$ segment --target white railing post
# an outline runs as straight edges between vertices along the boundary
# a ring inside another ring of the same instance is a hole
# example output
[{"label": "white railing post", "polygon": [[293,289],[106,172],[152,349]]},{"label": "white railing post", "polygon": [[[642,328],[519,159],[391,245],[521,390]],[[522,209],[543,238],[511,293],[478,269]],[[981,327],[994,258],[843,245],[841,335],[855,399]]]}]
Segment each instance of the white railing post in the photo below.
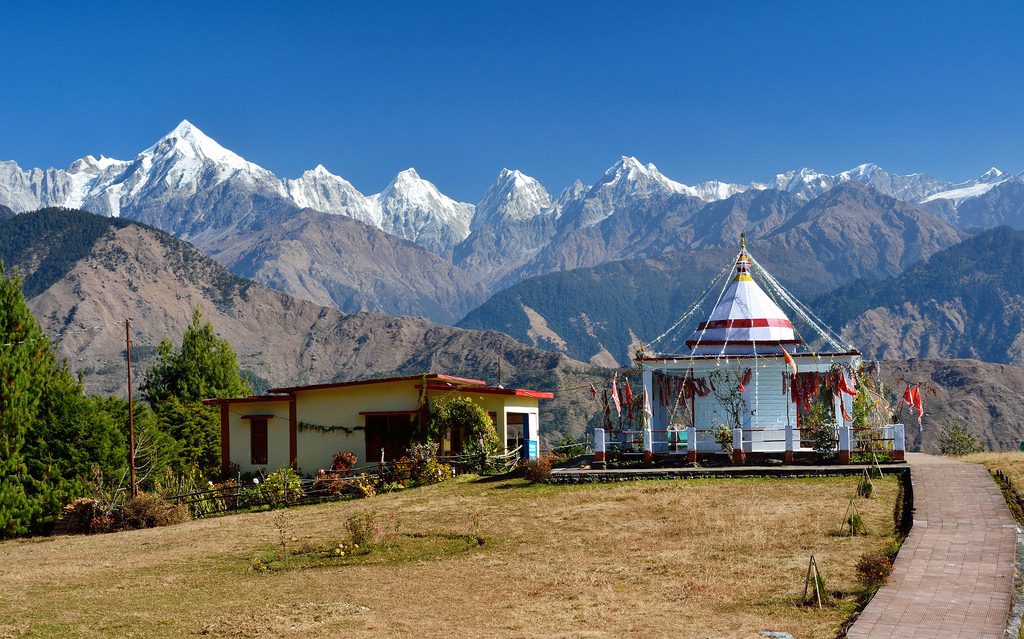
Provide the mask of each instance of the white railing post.
[{"label": "white railing post", "polygon": [[686,429],[687,435],[687,462],[697,462],[697,448],[698,444],[696,427],[692,426]]},{"label": "white railing post", "polygon": [[643,447],[644,452],[648,452],[653,453],[653,430],[648,426],[643,429]]},{"label": "white railing post", "polygon": [[838,433],[839,457],[839,464],[851,464],[851,432],[849,428],[845,426],[838,426]]},{"label": "white railing post", "polygon": [[903,461],[905,457],[906,446],[905,441],[905,428],[904,424],[893,424],[893,459],[899,461]]},{"label": "white railing post", "polygon": [[734,464],[743,464],[745,458],[743,448],[743,432],[741,428],[733,428],[733,445],[732,460]]},{"label": "white railing post", "polygon": [[595,428],[594,437],[595,462],[603,464],[606,460],[606,439],[605,430],[602,428]]}]

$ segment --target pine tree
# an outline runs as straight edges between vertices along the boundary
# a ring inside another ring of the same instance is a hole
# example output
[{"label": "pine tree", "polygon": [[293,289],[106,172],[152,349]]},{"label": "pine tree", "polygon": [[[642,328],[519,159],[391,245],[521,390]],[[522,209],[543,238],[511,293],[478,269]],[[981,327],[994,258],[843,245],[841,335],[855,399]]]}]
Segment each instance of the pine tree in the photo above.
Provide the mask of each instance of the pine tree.
[{"label": "pine tree", "polygon": [[214,408],[203,405],[200,400],[216,397],[238,397],[250,394],[251,390],[240,375],[236,357],[229,343],[217,336],[210,322],[203,322],[201,310],[197,308],[183,337],[180,349],[175,350],[169,340],[163,339],[158,349],[158,359],[146,374],[141,388],[156,414],[162,430],[177,440],[180,453],[177,471],[181,472],[187,468],[197,467],[211,477],[218,473],[220,453],[220,425],[218,413]]},{"label": "pine tree", "polygon": [[191,323],[184,333],[180,349],[175,351],[170,341],[164,338],[158,348],[158,359],[146,374],[142,389],[150,403],[155,406],[173,396],[185,403],[216,397],[239,397],[251,393],[249,386],[241,378],[235,354],[227,341],[217,336],[211,324],[202,320],[202,310],[197,308],[194,312]]},{"label": "pine tree", "polygon": [[16,274],[9,275],[0,263],[0,538],[25,534],[41,522],[55,515],[54,510],[60,506],[46,468],[39,477],[33,477],[26,462],[24,449],[27,437],[38,422],[40,403],[56,368],[56,359],[49,341],[27,307],[21,288],[22,279]]}]

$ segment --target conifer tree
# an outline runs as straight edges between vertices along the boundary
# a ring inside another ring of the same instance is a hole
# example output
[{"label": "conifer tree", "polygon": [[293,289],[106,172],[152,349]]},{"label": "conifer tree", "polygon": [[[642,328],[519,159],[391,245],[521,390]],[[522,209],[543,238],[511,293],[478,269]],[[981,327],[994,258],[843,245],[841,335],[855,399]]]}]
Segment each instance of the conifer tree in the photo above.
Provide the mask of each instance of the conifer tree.
[{"label": "conifer tree", "polygon": [[9,275],[0,263],[0,538],[25,534],[48,517],[52,517],[59,504],[46,470],[38,477],[33,477],[26,462],[24,449],[26,438],[38,421],[41,400],[56,369],[56,360],[49,341],[28,308],[21,290],[22,279],[15,274]]},{"label": "conifer tree", "polygon": [[157,360],[145,375],[142,389],[158,418],[161,429],[177,441],[180,455],[177,471],[182,472],[190,468],[199,468],[211,478],[219,472],[220,443],[220,425],[218,413],[214,408],[203,405],[200,400],[216,397],[238,397],[251,394],[251,390],[240,375],[236,357],[229,343],[217,336],[211,324],[203,321],[202,312],[197,308],[183,336],[180,349],[176,350],[166,337],[159,346]]}]

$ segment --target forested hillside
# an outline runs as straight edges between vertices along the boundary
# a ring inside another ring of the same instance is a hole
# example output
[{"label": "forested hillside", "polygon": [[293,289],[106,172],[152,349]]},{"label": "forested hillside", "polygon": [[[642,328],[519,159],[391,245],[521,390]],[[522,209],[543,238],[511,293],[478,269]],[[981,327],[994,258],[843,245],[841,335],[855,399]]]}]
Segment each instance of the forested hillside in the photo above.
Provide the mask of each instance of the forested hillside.
[{"label": "forested hillside", "polygon": [[973,358],[993,362],[1024,364],[1024,274],[1019,263],[1024,253],[1024,233],[1005,226],[987,231],[943,251],[897,275],[881,282],[856,281],[816,300],[813,306],[831,326],[843,329],[844,335],[870,357],[890,359],[917,357]]}]

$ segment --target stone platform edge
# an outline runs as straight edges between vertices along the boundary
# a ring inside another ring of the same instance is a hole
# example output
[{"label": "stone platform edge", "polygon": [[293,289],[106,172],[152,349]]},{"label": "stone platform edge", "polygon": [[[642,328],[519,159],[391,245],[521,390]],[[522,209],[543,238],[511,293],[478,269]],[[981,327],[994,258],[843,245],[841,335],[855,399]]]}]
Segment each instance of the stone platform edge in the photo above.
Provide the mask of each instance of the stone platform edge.
[{"label": "stone platform edge", "polygon": [[[704,468],[644,468],[593,470],[575,467],[555,468],[546,483],[558,485],[621,482],[641,480],[701,479],[718,478],[778,478],[782,479],[824,477],[855,476],[861,475],[870,465],[831,465],[827,466],[767,466]],[[911,471],[907,463],[892,463],[881,465],[883,474],[890,473],[901,476]]]}]

